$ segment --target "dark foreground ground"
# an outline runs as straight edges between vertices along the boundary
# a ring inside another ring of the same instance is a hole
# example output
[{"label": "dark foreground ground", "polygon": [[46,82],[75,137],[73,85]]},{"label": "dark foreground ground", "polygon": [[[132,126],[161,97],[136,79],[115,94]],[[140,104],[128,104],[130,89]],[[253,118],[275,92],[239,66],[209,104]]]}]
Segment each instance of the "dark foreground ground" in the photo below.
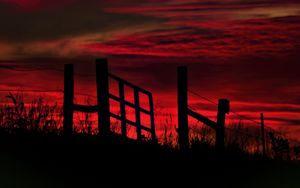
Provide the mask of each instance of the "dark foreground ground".
[{"label": "dark foreground ground", "polygon": [[246,156],[242,154],[231,152],[227,152],[223,158],[219,158],[211,149],[197,149],[188,153],[180,153],[157,145],[134,142],[117,137],[105,139],[103,138],[80,135],[67,139],[57,136],[46,136],[29,134],[14,136],[6,134],[0,134],[0,187],[40,187],[117,187],[238,187],[269,187],[300,188],[300,165],[296,162],[289,162],[265,160],[259,157],[251,156]]}]

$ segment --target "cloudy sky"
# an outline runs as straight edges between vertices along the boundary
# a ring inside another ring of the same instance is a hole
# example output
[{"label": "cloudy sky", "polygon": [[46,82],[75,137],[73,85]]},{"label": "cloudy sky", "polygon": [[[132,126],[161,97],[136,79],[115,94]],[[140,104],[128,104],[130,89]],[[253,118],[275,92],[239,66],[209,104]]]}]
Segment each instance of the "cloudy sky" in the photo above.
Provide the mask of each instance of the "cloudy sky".
[{"label": "cloudy sky", "polygon": [[[189,88],[194,91],[215,101],[219,98],[229,98],[232,102],[232,109],[257,121],[261,112],[265,112],[268,125],[292,134],[300,133],[300,78],[299,74],[300,44],[300,2],[295,0],[280,1],[276,0],[118,0],[111,1],[103,0],[43,0],[0,0],[0,90],[27,89],[48,90],[62,88],[62,75],[60,71],[65,63],[75,63],[77,72],[84,74],[93,74],[94,58],[99,57],[108,57],[111,71],[153,92],[156,105],[175,113],[176,101],[176,66],[181,65],[189,65]],[[215,107],[204,104],[203,100],[191,95],[190,105],[198,111],[211,116],[215,115]],[[94,93],[94,79],[90,77],[77,77],[76,82],[76,91]]]}]

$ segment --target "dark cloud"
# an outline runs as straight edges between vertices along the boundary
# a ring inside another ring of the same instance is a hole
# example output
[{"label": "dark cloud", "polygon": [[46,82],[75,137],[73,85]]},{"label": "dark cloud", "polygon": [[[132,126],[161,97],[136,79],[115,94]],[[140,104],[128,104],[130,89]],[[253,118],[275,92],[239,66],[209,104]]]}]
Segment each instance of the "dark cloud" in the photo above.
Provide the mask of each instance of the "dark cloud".
[{"label": "dark cloud", "polygon": [[[94,57],[105,54],[109,59],[111,71],[116,74],[136,84],[153,92],[155,101],[162,101],[163,105],[170,107],[169,112],[176,108],[176,66],[181,65],[189,65],[189,88],[204,96],[211,98],[215,101],[219,98],[228,98],[233,101],[235,111],[258,115],[257,111],[278,112],[278,117],[269,117],[268,121],[275,121],[288,124],[299,124],[299,121],[292,120],[287,116],[300,112],[299,107],[280,104],[300,104],[299,96],[300,86],[299,71],[300,26],[299,22],[300,17],[295,14],[294,10],[283,11],[284,7],[278,0],[262,1],[200,1],[170,0],[161,4],[161,0],[140,1],[136,0],[126,1],[117,0],[112,2],[91,0],[87,1],[67,0],[62,4],[57,0],[46,3],[35,0],[27,0],[26,2],[34,1],[39,3],[20,6],[0,4],[0,41],[13,47],[13,55],[20,57],[55,57],[58,53],[67,58],[82,51],[90,56],[63,59],[35,58],[13,62],[1,62],[0,71],[1,88],[8,88],[25,86],[36,89],[62,87],[63,76],[61,71],[55,71],[50,69],[62,69],[65,63],[76,63],[76,72],[84,74],[94,74]],[[103,38],[93,38],[81,39],[85,45],[80,44],[74,52],[62,52],[79,44],[69,39],[96,33],[106,33],[108,41]],[[81,92],[86,87],[95,88],[94,77],[76,77],[76,86]],[[191,102],[203,110],[215,112],[215,107],[203,106],[194,95]],[[155,27],[138,33],[136,26],[145,27],[145,25],[155,25]],[[124,35],[121,30],[130,30],[133,26],[133,31]],[[53,45],[48,42],[53,40],[60,40]],[[37,42],[41,43],[32,46],[24,45]],[[20,71],[20,69],[38,69],[27,71]],[[284,14],[277,14],[281,7]],[[235,100],[244,104],[234,105]],[[109,36],[114,31],[118,36]],[[270,106],[264,106],[269,103],[278,105]],[[256,8],[264,8],[261,10],[256,12]],[[249,105],[253,103],[258,105]]]},{"label": "dark cloud", "polygon": [[294,119],[279,118],[273,117],[275,118],[268,118],[267,120],[275,121],[280,122],[285,125],[290,126],[300,126],[300,120]]},{"label": "dark cloud", "polygon": [[4,65],[0,65],[0,70],[6,70],[4,69],[13,70],[16,68],[14,66]]},{"label": "dark cloud", "polygon": [[[299,53],[295,53],[280,57],[270,57],[266,58],[251,57],[233,58],[225,60],[218,58],[200,58],[160,57],[138,56],[114,56],[110,61],[115,65],[113,69],[124,76],[135,78],[142,78],[135,81],[140,84],[147,87],[156,92],[172,92],[176,91],[176,67],[179,65],[188,65],[189,69],[189,84],[190,88],[196,90],[201,94],[215,99],[223,97],[227,97],[233,101],[241,101],[280,104],[278,103],[299,104],[299,96],[298,94],[300,82],[299,77]],[[272,110],[270,109],[261,107],[261,110]],[[287,108],[286,111],[294,110]]]},{"label": "dark cloud", "polygon": [[1,27],[0,34],[0,41],[5,42],[16,42],[20,43],[25,42],[53,40],[90,34],[120,30],[131,26],[144,25],[147,23],[156,23],[160,22],[156,19],[145,16],[137,15],[126,13],[121,14],[104,12],[101,8],[101,4],[95,3],[76,3],[71,5],[60,8],[42,10],[26,11],[21,11],[10,5],[4,4],[0,4],[0,23]]}]

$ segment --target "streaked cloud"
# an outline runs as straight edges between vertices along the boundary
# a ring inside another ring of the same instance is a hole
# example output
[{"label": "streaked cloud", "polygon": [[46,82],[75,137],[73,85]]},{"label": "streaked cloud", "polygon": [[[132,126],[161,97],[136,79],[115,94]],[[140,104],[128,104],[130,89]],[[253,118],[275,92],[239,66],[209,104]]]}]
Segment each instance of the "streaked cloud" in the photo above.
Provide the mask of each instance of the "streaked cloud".
[{"label": "streaked cloud", "polygon": [[[232,100],[232,108],[257,120],[260,111],[266,112],[267,123],[279,127],[284,127],[291,132],[295,131],[291,127],[299,124],[300,86],[299,71],[300,29],[300,3],[295,0],[282,1],[276,0],[212,0],[208,1],[194,0],[118,0],[114,1],[96,0],[81,1],[77,0],[50,1],[30,0],[0,0],[0,59],[26,59],[18,64],[1,61],[0,72],[0,88],[12,88],[26,86],[35,89],[40,89],[46,86],[61,87],[62,73],[48,71],[44,73],[40,71],[25,73],[16,69],[41,67],[52,68],[62,67],[65,62],[76,62],[78,69],[83,73],[93,73],[93,58],[105,56],[110,58],[111,70],[117,74],[141,86],[153,91],[156,103],[162,103],[171,113],[176,112],[176,66],[184,64],[189,66],[189,85],[191,89],[211,98],[215,101],[219,98],[228,98]],[[202,104],[198,98],[190,96],[191,102],[211,116],[215,116],[215,107],[208,107]],[[94,85],[94,81],[78,78],[78,89],[93,92],[93,89],[85,90]]]},{"label": "streaked cloud", "polygon": [[[17,57],[21,54],[25,57],[38,56],[60,56],[68,57],[80,54],[81,45],[85,44],[91,41],[105,42],[112,39],[117,35],[128,35],[140,32],[147,31],[160,26],[161,21],[156,18],[128,13],[106,13],[100,3],[96,1],[89,1],[84,3],[81,1],[64,1],[66,2],[55,1],[51,3],[42,1],[27,1],[15,1],[17,7],[11,4],[0,2],[0,22],[1,26],[0,35],[0,49],[6,52],[2,54],[2,59]],[[33,6],[38,8],[26,10],[27,6]],[[42,44],[44,49],[40,49]]]}]

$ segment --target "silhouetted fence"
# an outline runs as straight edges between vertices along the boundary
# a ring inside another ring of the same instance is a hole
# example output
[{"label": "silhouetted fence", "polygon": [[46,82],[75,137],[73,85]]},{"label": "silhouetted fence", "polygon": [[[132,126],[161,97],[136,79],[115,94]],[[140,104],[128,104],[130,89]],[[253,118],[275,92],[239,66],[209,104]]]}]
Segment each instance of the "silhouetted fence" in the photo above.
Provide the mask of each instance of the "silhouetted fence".
[{"label": "silhouetted fence", "polygon": [[[203,115],[199,113],[194,111],[188,104],[188,72],[186,66],[182,66],[177,68],[177,86],[178,108],[178,138],[179,146],[181,150],[187,150],[189,147],[189,125],[188,116],[192,117],[206,125],[212,128],[215,132],[215,146],[217,151],[223,151],[225,146],[225,134],[234,136],[241,135],[234,141],[241,142],[243,141],[239,140],[246,136],[248,142],[257,143],[250,147],[257,147],[257,152],[261,145],[261,152],[265,157],[267,154],[266,147],[267,143],[275,158],[281,158],[289,159],[290,148],[288,140],[281,136],[280,135],[276,136],[274,135],[275,131],[265,131],[264,117],[262,112],[260,118],[262,122],[256,122],[261,127],[256,132],[253,128],[251,132],[255,131],[255,135],[252,135],[250,132],[246,133],[242,130],[234,129],[229,127],[225,127],[225,122],[226,114],[229,114],[230,102],[226,99],[219,99],[219,103],[215,103],[209,99],[202,96],[200,97],[218,106],[217,118],[216,122]],[[237,112],[232,111],[232,113],[240,117],[242,116],[236,113]],[[296,148],[294,149],[296,152],[300,149]],[[227,138],[227,141],[231,139],[232,138]],[[268,139],[266,142],[266,135]]]},{"label": "silhouetted fence", "polygon": [[[125,137],[129,136],[127,130],[128,125],[134,126],[136,130],[137,139],[142,141],[143,137],[142,131],[150,133],[153,141],[156,141],[153,100],[152,93],[129,82],[113,74],[109,73],[108,67],[108,63],[106,59],[97,59],[96,64],[96,75],[97,95],[97,105],[84,105],[74,104],[74,64],[66,64],[64,70],[54,69],[49,70],[64,71],[64,90],[22,90],[22,92],[53,92],[64,93],[63,106],[63,131],[64,135],[69,136],[73,134],[73,115],[74,111],[89,113],[98,112],[98,133],[104,136],[111,134],[111,124],[110,119],[113,118],[121,122],[121,134]],[[264,125],[264,117],[262,113],[260,122],[250,119],[231,110],[231,114],[237,115],[241,119],[245,119],[253,122],[260,127],[256,127],[256,129],[248,132],[244,129],[235,129],[229,126],[225,127],[225,118],[229,111],[230,102],[226,99],[220,99],[218,103],[213,102],[213,101],[194,92],[192,93],[218,106],[217,118],[216,122],[201,114],[188,105],[188,92],[192,92],[188,88],[188,80],[187,67],[178,67],[177,74],[178,83],[177,87],[178,111],[178,141],[180,149],[184,150],[188,149],[190,140],[189,135],[189,125],[188,116],[192,117],[215,130],[215,145],[217,150],[222,151],[226,143],[232,138],[228,138],[232,135],[236,136],[238,134],[239,138],[237,140],[243,140],[243,136],[248,137],[251,142],[256,144],[257,148],[261,148],[262,154],[265,156],[272,151],[274,158],[289,158],[292,151],[296,157],[300,156],[300,146],[299,142],[288,139],[283,135]],[[118,95],[109,93],[109,79],[115,80],[118,84]],[[125,99],[125,87],[129,87],[133,90],[134,98],[133,103]],[[110,107],[110,100],[118,101],[119,105],[120,113],[116,114],[111,112]],[[146,95],[149,103],[149,108],[147,109],[141,106],[140,98],[140,94]],[[143,125],[141,117],[142,113],[150,117],[150,126]],[[126,110],[126,106],[134,110],[135,119],[134,121],[127,118],[129,114]],[[12,90],[0,90],[2,92],[6,91],[10,92]],[[247,129],[249,125],[243,127]]]},{"label": "silhouetted fence", "polygon": [[188,106],[188,80],[187,67],[183,66],[184,67],[178,67],[177,72],[177,86],[178,108],[178,127],[179,145],[180,149],[185,150],[189,149],[189,136],[188,115],[194,118],[208,126],[214,129],[216,133],[216,143],[215,143],[217,151],[222,151],[224,148],[224,140],[225,132],[224,134],[225,117],[229,112],[229,100],[225,99],[219,99],[217,118],[217,123],[211,120],[205,116],[192,110]]},{"label": "silhouetted fence", "polygon": [[[127,124],[129,124],[136,127],[137,140],[142,140],[142,130],[150,133],[153,141],[157,140],[156,139],[155,130],[154,115],[153,98],[151,92],[143,89],[113,74],[109,73],[108,68],[108,63],[106,59],[96,59],[96,73],[97,95],[97,105],[93,106],[89,106],[74,104],[74,64],[66,64],[64,71],[64,134],[68,136],[73,133],[73,112],[78,111],[87,113],[98,112],[98,126],[99,134],[106,136],[110,134],[110,117],[114,118],[121,121],[121,126],[122,134],[125,138],[127,135]],[[119,97],[109,93],[109,77],[117,81],[119,86]],[[115,114],[110,111],[110,98],[120,103],[120,115]],[[125,100],[125,93],[124,86],[132,88],[134,92],[134,103]],[[140,105],[140,99],[139,94],[142,93],[148,96],[149,106],[149,110],[144,109]],[[135,112],[135,122],[130,120],[126,116],[126,106],[134,108]],[[141,124],[141,112],[150,116],[150,128],[145,126]]]},{"label": "silhouetted fence", "polygon": [[[146,131],[150,133],[153,140],[156,140],[155,128],[154,117],[154,113],[153,98],[151,93],[150,92],[139,87],[119,77],[109,73],[109,77],[117,81],[119,86],[119,96],[116,96],[112,94],[109,94],[109,97],[114,100],[120,103],[120,116],[110,112],[110,116],[121,121],[122,133],[125,137],[127,133],[126,124],[128,124],[132,125],[136,127],[137,135],[138,140],[142,139],[142,135],[141,132],[142,130]],[[130,101],[125,100],[125,91],[124,86],[127,86],[133,89],[134,93],[134,103],[128,102]],[[126,112],[125,107],[126,105],[132,108],[134,108],[135,112],[135,117],[136,121],[134,122],[126,118]],[[140,106],[140,100],[139,93],[143,93],[144,94],[148,97],[149,105],[149,110],[146,109]],[[149,116],[150,116],[150,125],[151,127],[149,128],[141,124],[141,113],[143,113]]]}]

